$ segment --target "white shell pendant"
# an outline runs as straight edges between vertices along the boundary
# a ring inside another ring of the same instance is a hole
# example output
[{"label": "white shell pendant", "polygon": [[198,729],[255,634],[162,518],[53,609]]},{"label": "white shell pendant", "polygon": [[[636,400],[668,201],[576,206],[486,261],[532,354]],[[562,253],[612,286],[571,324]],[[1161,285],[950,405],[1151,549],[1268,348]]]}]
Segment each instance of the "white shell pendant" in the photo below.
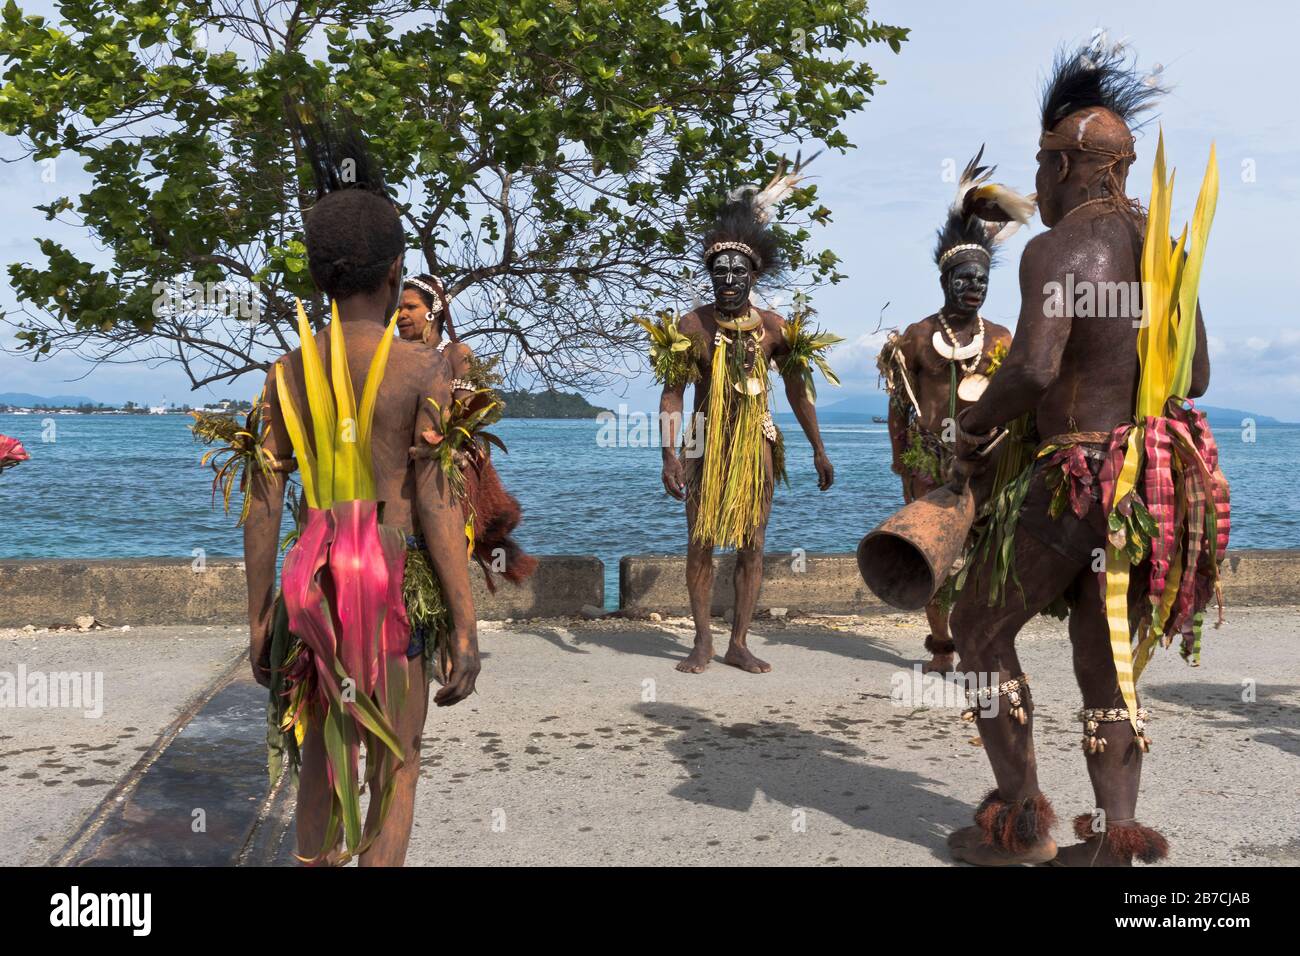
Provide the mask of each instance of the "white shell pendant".
[{"label": "white shell pendant", "polygon": [[762,391],[762,385],[759,379],[755,378],[747,378],[742,382],[732,383],[733,387],[737,392],[750,396],[754,396],[759,395]]},{"label": "white shell pendant", "polygon": [[978,334],[965,346],[957,347],[949,344],[945,339],[941,331],[936,331],[932,337],[932,347],[943,358],[953,361],[964,361],[981,354],[983,350],[984,338],[983,334]]},{"label": "white shell pendant", "polygon": [[975,402],[982,396],[989,384],[989,378],[983,374],[973,373],[962,378],[958,385],[957,392],[958,398],[967,402]]}]

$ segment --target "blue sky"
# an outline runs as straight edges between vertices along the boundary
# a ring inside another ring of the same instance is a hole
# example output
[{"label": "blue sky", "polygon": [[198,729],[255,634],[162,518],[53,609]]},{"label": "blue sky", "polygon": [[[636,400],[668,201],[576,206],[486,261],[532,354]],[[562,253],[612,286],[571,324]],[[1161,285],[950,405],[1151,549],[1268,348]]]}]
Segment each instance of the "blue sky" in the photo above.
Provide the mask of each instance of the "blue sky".
[{"label": "blue sky", "polygon": [[[812,169],[823,201],[834,211],[834,222],[815,237],[841,254],[848,280],[815,296],[820,322],[848,340],[831,358],[848,395],[875,389],[874,357],[882,335],[873,333],[886,302],[885,325],[904,325],[934,310],[941,301],[929,246],[954,188],[943,170],[963,164],[983,142],[1000,181],[1029,192],[1033,180],[1038,89],[1059,43],[1086,40],[1095,28],[1105,27],[1112,39],[1127,38],[1147,69],[1160,63],[1173,90],[1159,108],[1169,160],[1179,171],[1174,223],[1188,219],[1212,141],[1216,142],[1223,182],[1201,292],[1211,343],[1213,382],[1207,402],[1300,420],[1300,249],[1295,236],[1300,203],[1300,133],[1290,92],[1300,12],[1288,3],[1102,2],[1061,4],[882,0],[871,5],[872,18],[913,28],[899,56],[880,46],[864,52],[887,83],[846,129],[858,148],[845,155],[824,154]],[[0,391],[83,394],[107,402],[197,401],[178,370],[120,366],[94,369],[69,356],[39,363],[0,354]],[[7,226],[0,240],[0,264],[37,259],[33,236],[57,236],[80,251],[91,252],[88,242],[58,231],[30,207],[76,188],[79,179],[61,163],[58,184],[45,184],[36,165],[24,162],[0,166],[0,211]],[[1027,237],[1044,227],[1039,224],[1012,239],[993,278],[985,316],[1012,326],[1018,309],[1015,266]],[[1129,190],[1145,201],[1156,138],[1154,122],[1140,139]],[[656,394],[644,378],[594,400],[652,408]],[[251,394],[261,382],[218,387],[218,394]],[[15,306],[6,280],[0,280],[0,310]],[[27,1],[25,10],[48,13],[50,4]],[[14,156],[15,143],[0,141],[0,155]],[[843,397],[825,388],[822,403]]]}]

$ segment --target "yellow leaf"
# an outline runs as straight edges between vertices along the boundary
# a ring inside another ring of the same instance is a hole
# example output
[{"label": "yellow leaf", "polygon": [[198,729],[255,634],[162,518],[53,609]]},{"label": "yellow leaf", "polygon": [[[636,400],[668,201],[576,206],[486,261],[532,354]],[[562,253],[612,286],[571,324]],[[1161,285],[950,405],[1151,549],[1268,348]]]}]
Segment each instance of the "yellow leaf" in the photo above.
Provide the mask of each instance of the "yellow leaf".
[{"label": "yellow leaf", "polygon": [[277,393],[283,418],[298,461],[300,478],[308,507],[315,508],[322,507],[317,490],[317,472],[316,459],[307,440],[301,419],[284,377],[282,361],[276,361],[275,368]]},{"label": "yellow leaf", "polygon": [[385,375],[399,313],[395,311],[386,330],[372,358],[363,389],[359,418],[360,463],[363,481],[361,496],[368,499],[374,497],[373,461],[372,452],[372,425],[380,386]]},{"label": "yellow leaf", "polygon": [[346,344],[336,302],[331,304],[330,342],[331,358],[331,376],[337,416],[334,440],[334,499],[344,501],[356,500],[359,496],[358,456],[358,430],[354,392],[347,357]]},{"label": "yellow leaf", "polygon": [[1191,223],[1191,243],[1179,292],[1179,310],[1185,321],[1179,331],[1177,357],[1175,363],[1177,370],[1173,388],[1174,395],[1185,397],[1190,387],[1192,367],[1196,348],[1195,318],[1200,277],[1210,230],[1216,210],[1219,187],[1219,178],[1215,148],[1212,143],[1209,158]]},{"label": "yellow leaf", "polygon": [[334,503],[334,441],[336,425],[334,398],[310,324],[301,301],[296,299],[304,374],[304,382],[313,429],[317,470],[317,508],[328,508]]}]

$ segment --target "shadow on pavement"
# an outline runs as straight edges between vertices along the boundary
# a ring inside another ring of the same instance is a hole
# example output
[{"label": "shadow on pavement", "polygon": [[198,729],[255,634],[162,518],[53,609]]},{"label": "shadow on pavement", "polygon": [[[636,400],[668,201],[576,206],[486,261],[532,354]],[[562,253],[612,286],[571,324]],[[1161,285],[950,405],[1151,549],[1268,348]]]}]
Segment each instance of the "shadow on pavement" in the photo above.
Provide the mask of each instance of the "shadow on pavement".
[{"label": "shadow on pavement", "polygon": [[930,849],[939,859],[949,860],[944,838],[950,829],[971,819],[972,807],[926,788],[940,783],[921,774],[863,762],[873,755],[856,745],[787,721],[723,724],[691,707],[648,702],[633,709],[673,734],[663,734],[663,744],[675,761],[689,771],[692,778],[669,792],[681,800],[746,813],[760,792],[773,801],[795,809],[816,809],[856,829],[867,830]]},{"label": "shadow on pavement", "polygon": [[[1240,683],[1221,684],[1183,682],[1155,684],[1145,689],[1145,698],[1192,707],[1191,719],[1210,728],[1256,729],[1262,731],[1252,738],[1258,742],[1273,746],[1293,756],[1300,756],[1300,708],[1296,707],[1300,689],[1293,685],[1256,685],[1249,689]],[[1249,690],[1253,694],[1254,700],[1242,700]]]}]

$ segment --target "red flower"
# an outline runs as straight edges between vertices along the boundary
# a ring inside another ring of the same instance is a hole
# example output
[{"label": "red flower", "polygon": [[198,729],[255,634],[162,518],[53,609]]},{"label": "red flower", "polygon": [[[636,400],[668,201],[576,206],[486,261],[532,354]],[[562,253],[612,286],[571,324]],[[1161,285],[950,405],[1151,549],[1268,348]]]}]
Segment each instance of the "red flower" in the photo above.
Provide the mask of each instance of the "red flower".
[{"label": "red flower", "polygon": [[0,471],[24,461],[28,461],[30,457],[19,440],[0,434]]}]

